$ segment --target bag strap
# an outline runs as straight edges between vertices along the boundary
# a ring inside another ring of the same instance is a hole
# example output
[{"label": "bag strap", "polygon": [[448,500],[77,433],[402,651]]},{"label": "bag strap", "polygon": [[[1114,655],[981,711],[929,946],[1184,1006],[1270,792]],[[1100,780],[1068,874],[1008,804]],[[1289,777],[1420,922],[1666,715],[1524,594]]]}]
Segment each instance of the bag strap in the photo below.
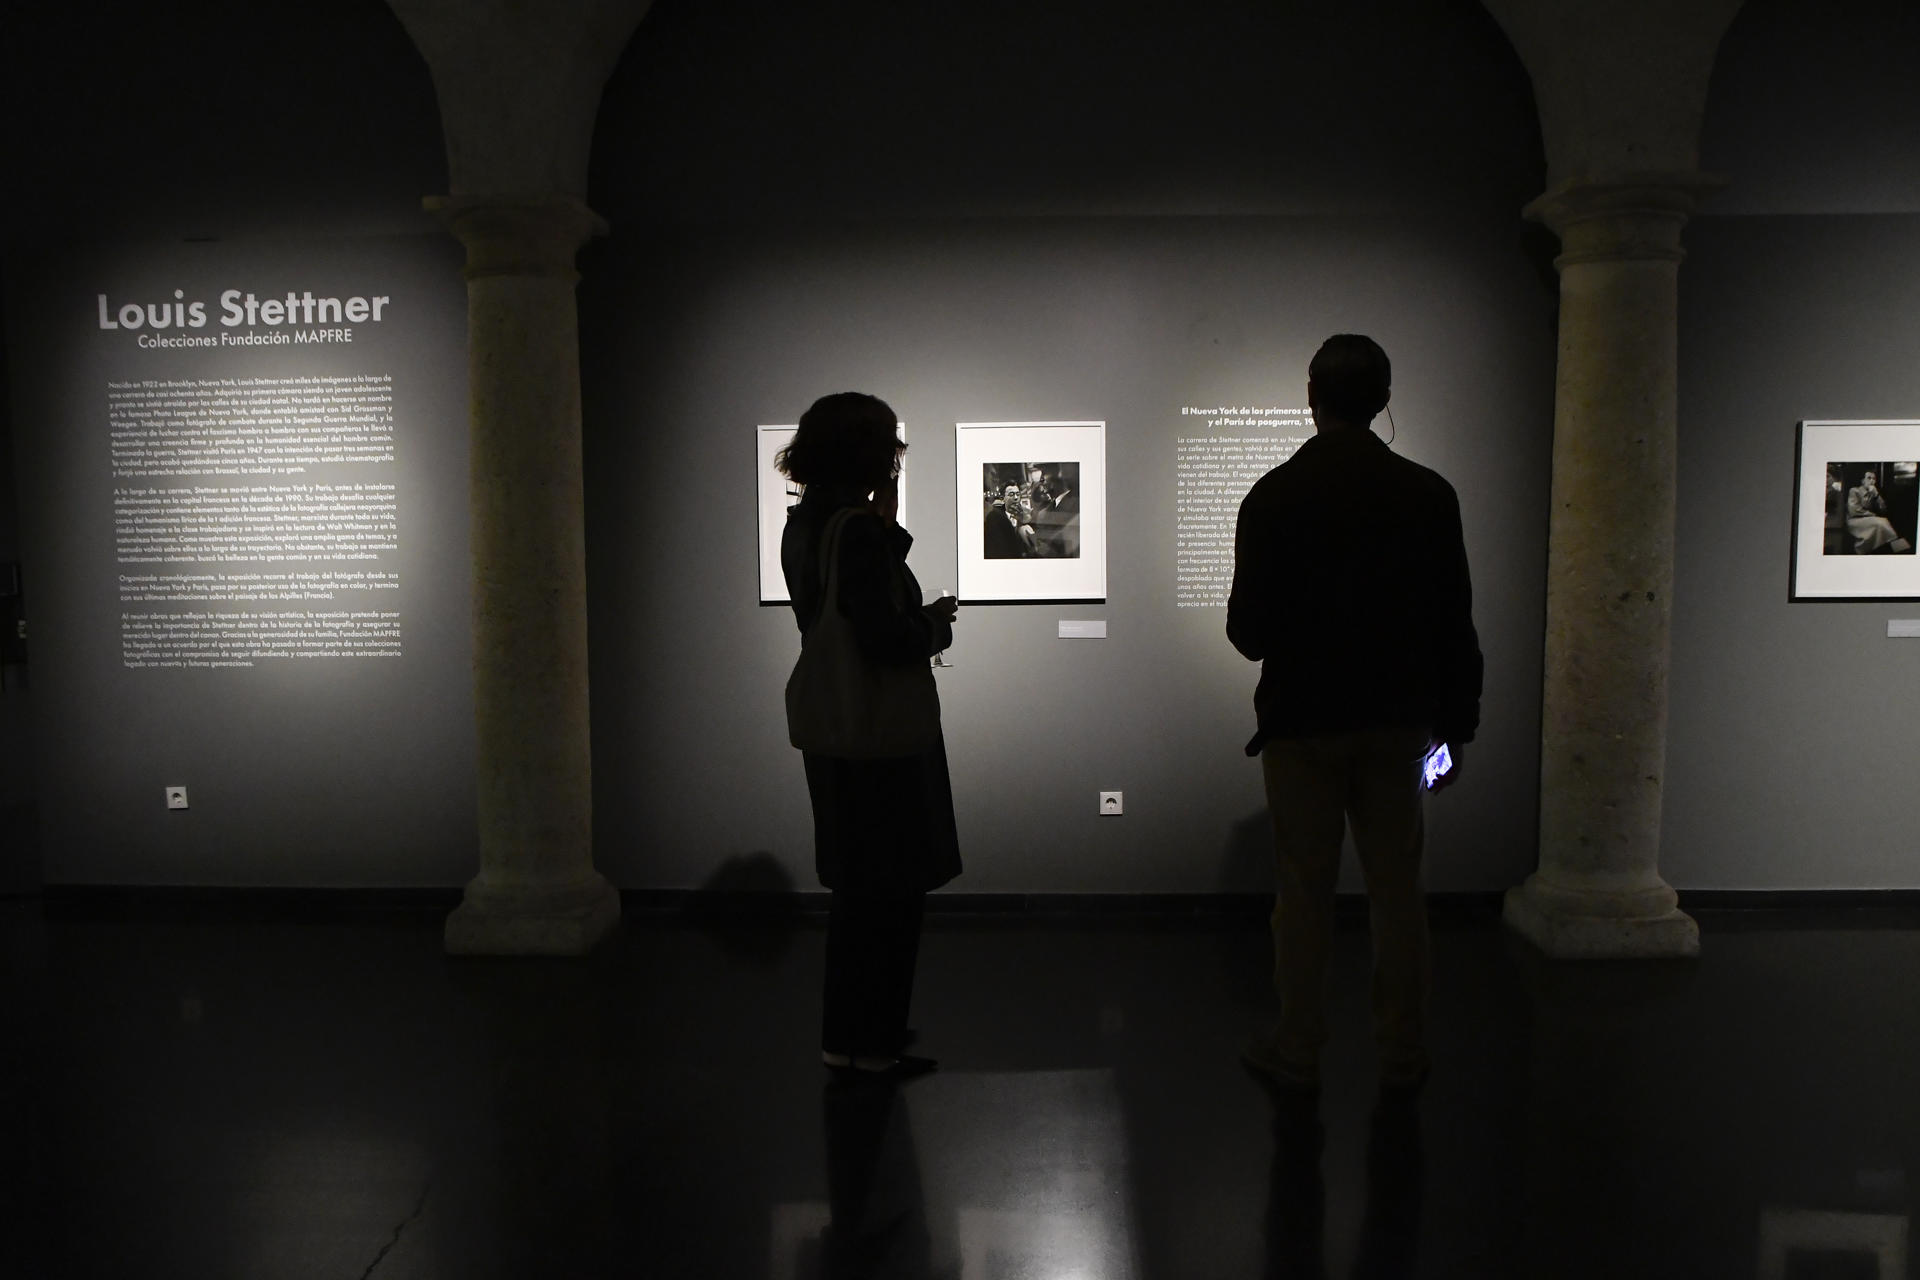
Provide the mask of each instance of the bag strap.
[{"label": "bag strap", "polygon": [[821,534],[818,578],[821,587],[820,608],[809,631],[817,629],[829,610],[838,610],[834,589],[837,582],[837,564],[839,543],[847,520],[857,513],[858,508],[844,507],[837,510],[829,519]]}]

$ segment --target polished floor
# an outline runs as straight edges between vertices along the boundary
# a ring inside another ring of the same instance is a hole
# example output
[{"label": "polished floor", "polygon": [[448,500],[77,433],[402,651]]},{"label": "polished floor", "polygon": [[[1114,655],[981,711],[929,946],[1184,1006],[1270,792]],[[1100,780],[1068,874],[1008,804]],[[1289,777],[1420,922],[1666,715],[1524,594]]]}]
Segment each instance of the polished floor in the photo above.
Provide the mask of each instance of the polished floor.
[{"label": "polished floor", "polygon": [[1267,1018],[1266,943],[1258,920],[931,919],[914,1018],[942,1071],[897,1090],[835,1085],[814,1059],[819,923],[631,920],[614,946],[588,962],[455,961],[442,956],[434,914],[305,922],[52,913],[30,898],[1,907],[5,1041],[0,1043],[0,1276],[267,1280],[627,1276],[804,1280],[831,1275],[1009,1280],[1320,1276],[1832,1278],[1904,1276],[1920,1129],[1920,931],[1791,918],[1705,917],[1706,953],[1698,964],[1559,967],[1538,962],[1486,919],[1438,931],[1434,1079],[1414,1107],[1378,1104],[1366,1029],[1364,928],[1341,932],[1334,976],[1336,1019],[1321,1098],[1273,1098],[1237,1065],[1237,1046]]}]

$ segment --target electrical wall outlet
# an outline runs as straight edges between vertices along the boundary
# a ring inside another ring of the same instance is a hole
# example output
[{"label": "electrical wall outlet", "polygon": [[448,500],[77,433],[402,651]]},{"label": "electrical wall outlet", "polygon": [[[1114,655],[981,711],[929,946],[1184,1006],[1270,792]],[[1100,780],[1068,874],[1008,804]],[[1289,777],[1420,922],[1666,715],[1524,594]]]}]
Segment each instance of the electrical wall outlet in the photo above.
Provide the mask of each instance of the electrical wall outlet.
[{"label": "electrical wall outlet", "polygon": [[189,808],[187,788],[183,786],[168,786],[164,788],[165,794],[166,807],[170,810],[185,810]]},{"label": "electrical wall outlet", "polygon": [[1099,812],[1103,815],[1120,815],[1123,811],[1123,793],[1119,791],[1100,791],[1099,796]]}]

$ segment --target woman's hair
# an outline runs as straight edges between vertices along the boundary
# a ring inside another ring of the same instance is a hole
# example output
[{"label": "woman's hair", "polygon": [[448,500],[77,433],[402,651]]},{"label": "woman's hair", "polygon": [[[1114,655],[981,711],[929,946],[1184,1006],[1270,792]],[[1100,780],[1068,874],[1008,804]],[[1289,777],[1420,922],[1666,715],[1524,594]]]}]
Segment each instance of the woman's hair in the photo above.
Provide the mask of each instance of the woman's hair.
[{"label": "woman's hair", "polygon": [[898,474],[898,458],[907,445],[897,437],[897,417],[885,401],[863,393],[845,392],[821,397],[801,417],[794,438],[776,455],[775,466],[780,472],[802,486],[819,484],[871,491]]}]

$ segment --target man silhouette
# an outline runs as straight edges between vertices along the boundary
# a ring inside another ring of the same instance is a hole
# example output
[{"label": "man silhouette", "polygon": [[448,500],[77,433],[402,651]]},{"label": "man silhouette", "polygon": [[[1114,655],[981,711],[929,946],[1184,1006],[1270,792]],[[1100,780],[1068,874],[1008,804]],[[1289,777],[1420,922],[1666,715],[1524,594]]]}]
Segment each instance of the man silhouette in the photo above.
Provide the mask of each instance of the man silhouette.
[{"label": "man silhouette", "polygon": [[1319,1053],[1326,1040],[1325,982],[1333,922],[1333,900],[1344,831],[1350,824],[1369,899],[1373,954],[1372,1010],[1383,1088],[1414,1089],[1426,1078],[1425,1013],[1431,960],[1420,864],[1423,846],[1422,760],[1430,746],[1449,743],[1455,760],[1477,729],[1483,664],[1471,618],[1471,591],[1457,496],[1440,475],[1393,453],[1368,427],[1389,400],[1391,371],[1386,353],[1368,337],[1343,333],[1327,339],[1309,364],[1308,399],[1317,434],[1254,485],[1240,507],[1226,632],[1237,650],[1264,665],[1255,695],[1258,730],[1245,750],[1260,757],[1276,846],[1277,888],[1273,918],[1278,1024],[1244,1051],[1247,1062],[1284,1086],[1317,1088]]}]

